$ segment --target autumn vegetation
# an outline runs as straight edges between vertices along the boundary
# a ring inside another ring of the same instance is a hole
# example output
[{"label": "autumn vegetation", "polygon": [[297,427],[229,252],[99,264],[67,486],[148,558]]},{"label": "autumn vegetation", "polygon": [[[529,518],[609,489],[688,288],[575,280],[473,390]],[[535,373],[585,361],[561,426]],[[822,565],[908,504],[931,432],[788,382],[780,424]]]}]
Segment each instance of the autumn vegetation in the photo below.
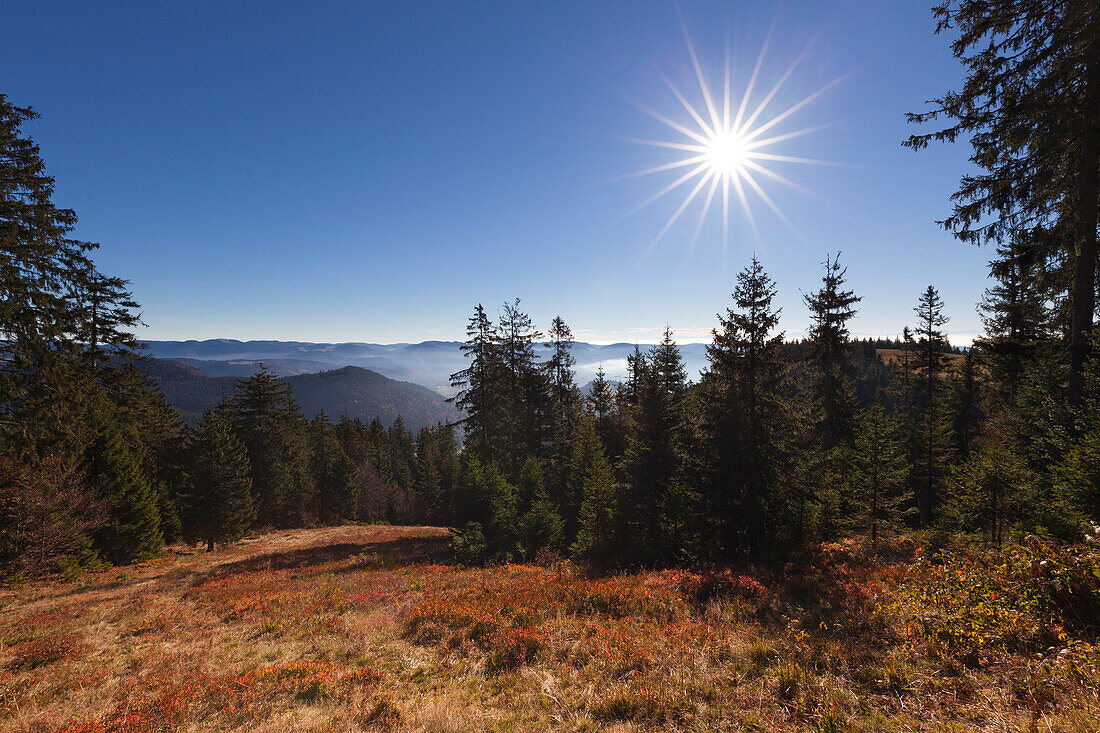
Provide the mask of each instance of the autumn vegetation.
[{"label": "autumn vegetation", "polygon": [[178,545],[157,561],[7,589],[0,596],[0,731],[314,730],[554,730],[1095,731],[1100,724],[1100,676],[1094,644],[1100,610],[1100,551],[1094,546],[1063,547],[1040,541],[1000,551],[961,547],[943,550],[901,538],[875,549],[853,542],[814,545],[795,566],[645,571],[610,576],[590,575],[571,563],[470,568],[449,562],[449,533],[439,529],[368,526],[278,532],[250,538],[214,555]]}]

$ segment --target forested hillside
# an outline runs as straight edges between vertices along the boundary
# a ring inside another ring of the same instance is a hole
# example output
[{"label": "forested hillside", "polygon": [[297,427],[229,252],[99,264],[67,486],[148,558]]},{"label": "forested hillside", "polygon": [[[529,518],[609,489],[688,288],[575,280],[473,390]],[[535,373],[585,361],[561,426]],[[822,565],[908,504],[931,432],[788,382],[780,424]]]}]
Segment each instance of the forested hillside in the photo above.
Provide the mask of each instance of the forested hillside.
[{"label": "forested hillside", "polygon": [[[302,374],[280,378],[293,388],[306,418],[312,418],[322,412],[332,416],[346,416],[368,422],[377,417],[388,427],[400,416],[413,431],[439,423],[455,423],[461,415],[439,395],[420,385],[392,380],[370,371],[356,367],[346,367],[313,374]],[[196,422],[204,410],[219,403],[232,393],[239,379],[232,376],[213,377],[193,367],[170,360],[148,359],[138,362],[140,368],[153,379],[169,404],[178,410],[187,421]],[[261,369],[258,363],[241,376],[247,377]]]}]

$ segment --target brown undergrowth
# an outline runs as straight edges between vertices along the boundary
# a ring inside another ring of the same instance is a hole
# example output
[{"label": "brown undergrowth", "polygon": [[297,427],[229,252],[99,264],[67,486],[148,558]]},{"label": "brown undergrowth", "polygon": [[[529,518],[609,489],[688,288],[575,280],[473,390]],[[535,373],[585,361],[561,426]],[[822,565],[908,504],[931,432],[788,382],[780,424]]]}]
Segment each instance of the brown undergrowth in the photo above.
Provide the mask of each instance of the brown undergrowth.
[{"label": "brown undergrowth", "polygon": [[869,554],[853,541],[816,547],[797,563],[772,568],[672,570],[587,578],[574,566],[465,568],[447,565],[445,529],[368,526],[275,532],[211,554],[179,548],[152,564],[88,574],[78,581],[43,581],[0,591],[0,731],[353,730],[469,731],[473,730],[1100,731],[1098,654],[1093,646],[1100,603],[1100,561],[1096,549],[1056,547],[1037,541],[999,553],[974,551],[930,558],[905,539]]}]

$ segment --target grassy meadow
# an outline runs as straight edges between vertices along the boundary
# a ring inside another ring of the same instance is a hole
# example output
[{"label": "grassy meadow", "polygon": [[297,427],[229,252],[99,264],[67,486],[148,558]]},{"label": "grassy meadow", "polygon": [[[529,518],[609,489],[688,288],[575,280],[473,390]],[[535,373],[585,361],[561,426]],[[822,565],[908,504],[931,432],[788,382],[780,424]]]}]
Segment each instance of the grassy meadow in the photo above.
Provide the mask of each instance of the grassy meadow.
[{"label": "grassy meadow", "polygon": [[968,550],[935,557],[909,539],[895,540],[871,554],[853,542],[820,546],[795,565],[743,570],[671,570],[589,578],[567,562],[546,567],[514,565],[477,569],[447,565],[449,537],[443,529],[376,526],[270,532],[212,554],[174,546],[164,558],[142,565],[84,574],[80,579],[30,582],[0,590],[0,731],[345,731],[368,730],[453,731],[705,731],[1100,731],[1100,653],[1090,645],[1100,596],[1100,551],[1094,546],[1054,547],[1037,541],[1002,551]]}]

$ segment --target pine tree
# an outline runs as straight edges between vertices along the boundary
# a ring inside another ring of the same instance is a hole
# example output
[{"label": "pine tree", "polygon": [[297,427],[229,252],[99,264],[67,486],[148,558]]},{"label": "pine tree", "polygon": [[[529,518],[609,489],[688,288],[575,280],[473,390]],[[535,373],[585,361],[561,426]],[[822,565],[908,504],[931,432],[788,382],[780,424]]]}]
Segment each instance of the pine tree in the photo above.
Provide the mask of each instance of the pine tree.
[{"label": "pine tree", "polygon": [[416,460],[415,442],[411,433],[406,427],[403,418],[399,415],[386,432],[384,453],[381,464],[382,477],[392,488],[389,505],[386,510],[386,517],[389,522],[400,524],[406,524],[413,520],[414,475]]},{"label": "pine tree", "polygon": [[188,541],[205,540],[208,550],[213,551],[215,543],[235,542],[249,531],[256,516],[249,465],[245,448],[235,436],[224,415],[215,410],[208,410],[204,415],[202,423],[191,433],[188,443],[188,486],[183,498],[182,517],[184,536]]},{"label": "pine tree", "polygon": [[959,368],[948,378],[947,389],[947,407],[950,424],[953,455],[959,461],[967,457],[973,444],[980,434],[983,414],[981,407],[981,393],[976,363],[977,359],[974,347],[968,349]]},{"label": "pine tree", "polygon": [[414,515],[418,522],[431,524],[445,521],[444,493],[440,468],[441,458],[435,431],[425,426],[417,433],[413,474]]},{"label": "pine tree", "polygon": [[862,300],[851,291],[843,289],[846,269],[839,267],[839,255],[826,258],[821,288],[815,294],[803,296],[811,315],[809,338],[815,370],[813,388],[814,396],[821,411],[820,435],[823,448],[828,451],[843,442],[850,442],[853,428],[854,398],[849,380],[850,365],[848,321],[855,316],[855,304]]},{"label": "pine tree", "polygon": [[467,448],[490,460],[497,459],[507,427],[505,409],[502,397],[504,370],[497,328],[488,317],[482,305],[478,304],[467,326],[467,340],[461,349],[470,361],[469,367],[450,375],[451,386],[458,391],[451,401],[467,415],[463,420]]},{"label": "pine tree", "polygon": [[575,533],[575,518],[579,509],[575,497],[568,496],[567,483],[569,464],[580,412],[581,398],[580,390],[575,385],[573,367],[575,360],[571,352],[573,341],[572,333],[561,317],[557,316],[552,321],[548,335],[550,341],[545,345],[552,350],[549,357],[542,366],[547,392],[544,398],[546,403],[546,432],[540,443],[541,450],[546,459],[548,496],[552,499],[558,513],[569,518],[569,535]]},{"label": "pine tree", "polygon": [[499,463],[507,476],[515,477],[522,461],[528,454],[542,455],[542,445],[547,433],[550,407],[547,403],[548,390],[545,372],[540,368],[534,346],[542,337],[542,333],[534,328],[531,318],[521,307],[518,297],[514,302],[504,304],[499,317],[499,347],[503,368],[503,379],[496,397],[505,407],[505,430],[502,439],[502,459]]},{"label": "pine tree", "polygon": [[944,118],[951,122],[941,131],[911,136],[905,144],[917,150],[934,141],[954,142],[960,135],[968,135],[973,151],[971,159],[982,171],[964,175],[954,198],[954,210],[942,224],[964,242],[1004,241],[1014,232],[1036,227],[1061,230],[1052,240],[1071,264],[1069,351],[1069,403],[1079,405],[1083,400],[1082,380],[1095,313],[1098,209],[1100,205],[1100,84],[1100,5],[1094,0],[1063,2],[1052,0],[986,0],[943,0],[934,8],[938,32],[949,31],[955,36],[951,49],[967,70],[963,87],[934,101],[931,111],[908,115],[911,122],[923,123]]},{"label": "pine tree", "polygon": [[[1091,359],[1087,366],[1085,377],[1086,401],[1083,407],[1077,411],[1077,438],[1052,465],[1053,478],[1057,494],[1052,503],[1067,504],[1071,512],[1094,523],[1100,523],[1100,359]],[[1093,343],[1093,353],[1100,354],[1100,343]],[[1094,341],[1100,342],[1100,336],[1094,336]]]},{"label": "pine tree", "polygon": [[516,501],[516,512],[519,516],[519,547],[521,555],[529,559],[534,557],[543,549],[556,550],[561,548],[565,535],[565,525],[558,502],[555,502],[547,489],[547,483],[537,457],[528,456],[519,472]]},{"label": "pine tree", "polygon": [[529,503],[529,507],[519,520],[518,532],[520,553],[527,559],[534,559],[541,550],[557,550],[561,545],[563,540],[564,522],[544,486],[538,484],[533,489]]},{"label": "pine tree", "polygon": [[507,560],[516,549],[517,533],[516,488],[507,481],[502,472],[494,463],[485,464],[473,454],[465,458],[462,474],[460,503],[463,509],[459,522],[465,525],[475,521],[484,533],[490,553],[496,559]]},{"label": "pine tree", "polygon": [[908,466],[905,454],[898,436],[896,423],[887,416],[880,402],[877,400],[861,414],[855,435],[853,488],[859,511],[858,524],[869,532],[872,545],[876,545],[883,529],[892,528],[899,523],[904,505],[909,498],[905,490]]}]

